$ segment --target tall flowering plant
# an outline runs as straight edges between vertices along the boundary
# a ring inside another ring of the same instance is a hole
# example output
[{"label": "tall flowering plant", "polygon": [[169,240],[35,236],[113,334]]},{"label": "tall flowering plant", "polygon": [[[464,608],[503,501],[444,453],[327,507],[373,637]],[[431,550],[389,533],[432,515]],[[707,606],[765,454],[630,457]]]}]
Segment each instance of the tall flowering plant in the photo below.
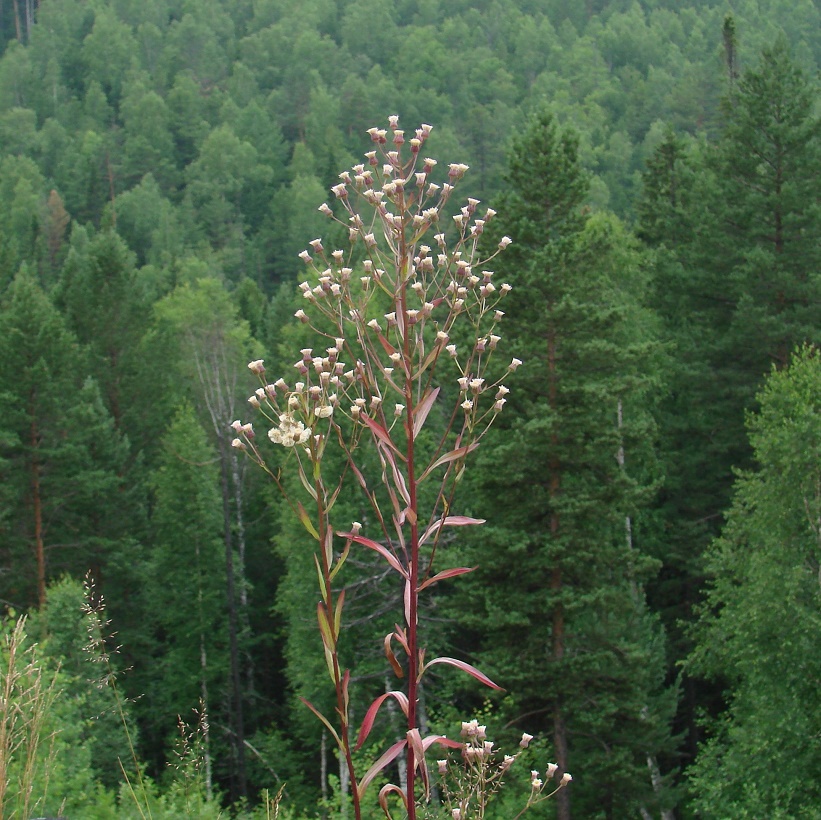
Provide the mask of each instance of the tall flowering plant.
[{"label": "tall flowering plant", "polygon": [[[378,798],[387,815],[387,795],[399,795],[411,820],[416,817],[417,800],[430,795],[430,779],[424,753],[433,745],[464,747],[439,735],[421,735],[417,693],[426,671],[436,664],[455,666],[491,688],[500,688],[474,666],[452,657],[427,658],[419,636],[419,598],[439,582],[471,571],[466,567],[439,568],[440,546],[446,528],[483,524],[483,520],[453,513],[454,493],[469,457],[504,407],[509,390],[502,380],[521,364],[517,359],[497,365],[503,300],[511,286],[496,282],[488,263],[511,242],[504,236],[486,259],[480,255],[479,240],[494,211],[469,198],[458,210],[450,206],[455,188],[469,167],[452,163],[444,173],[422,152],[432,128],[423,124],[408,140],[394,115],[387,130],[370,128],[373,149],[332,188],[338,208],[323,203],[320,210],[347,231],[348,248],[327,250],[318,238],[301,255],[309,274],[300,287],[306,304],[294,315],[315,333],[317,347],[302,349],[291,376],[268,383],[262,360],[248,364],[262,384],[249,401],[264,417],[269,442],[291,450],[289,464],[298,474],[305,496],[288,500],[317,545],[315,559],[319,592],[317,619],[329,675],[336,691],[336,715],[331,718],[306,701],[333,738],[348,767],[354,813],[360,820],[362,796],[374,778],[401,755],[407,758],[407,788],[386,784]],[[407,684],[378,697],[367,710],[354,741],[349,716],[349,670],[341,668],[339,648],[346,594],[338,577],[354,545],[376,552],[403,587],[403,620],[384,639],[384,654],[395,675]],[[323,471],[323,457],[330,446],[339,448],[373,512],[367,530],[355,521],[348,531],[334,532],[330,515],[342,489],[342,478]],[[388,748],[361,778],[355,770],[352,752],[366,740],[382,705],[393,698],[406,718],[406,736]],[[252,424],[236,422],[234,446],[247,452],[286,492],[279,472],[266,464],[266,445],[256,438]],[[381,467],[374,483],[359,451],[368,445]]]}]

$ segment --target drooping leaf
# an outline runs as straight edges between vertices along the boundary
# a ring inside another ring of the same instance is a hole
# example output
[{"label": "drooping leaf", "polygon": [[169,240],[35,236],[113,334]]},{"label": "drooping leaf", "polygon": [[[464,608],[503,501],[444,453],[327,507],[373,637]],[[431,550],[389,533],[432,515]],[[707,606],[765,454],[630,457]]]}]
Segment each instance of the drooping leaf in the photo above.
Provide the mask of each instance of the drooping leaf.
[{"label": "drooping leaf", "polygon": [[361,544],[379,553],[389,564],[394,569],[404,578],[408,578],[407,572],[398,559],[390,550],[383,545],[371,539],[352,533],[341,533],[342,537],[347,538],[354,542]]},{"label": "drooping leaf", "polygon": [[452,666],[465,672],[490,688],[500,691],[505,691],[475,667],[463,661],[448,657],[437,657],[428,662],[424,667],[423,671],[431,666],[438,664],[443,664]]},{"label": "drooping leaf", "polygon": [[355,751],[361,748],[371,731],[378,712],[382,704],[389,698],[394,698],[399,704],[404,714],[407,716],[409,708],[409,703],[407,697],[404,693],[397,691],[390,691],[380,696],[373,701],[369,707],[362,722],[355,747]]}]

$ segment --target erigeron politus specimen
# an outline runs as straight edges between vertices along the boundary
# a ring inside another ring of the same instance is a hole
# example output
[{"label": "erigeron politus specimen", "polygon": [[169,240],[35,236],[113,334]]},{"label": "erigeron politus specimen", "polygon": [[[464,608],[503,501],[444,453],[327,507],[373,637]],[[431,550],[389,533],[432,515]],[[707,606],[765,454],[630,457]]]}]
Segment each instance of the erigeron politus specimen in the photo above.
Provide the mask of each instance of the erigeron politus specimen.
[{"label": "erigeron politus specimen", "polygon": [[[498,307],[512,286],[495,280],[490,261],[511,242],[504,236],[485,257],[479,243],[495,213],[472,198],[453,212],[453,192],[469,168],[460,162],[441,166],[422,152],[432,128],[424,124],[409,135],[392,115],[388,129],[370,128],[373,149],[332,187],[335,204],[324,203],[318,210],[341,226],[349,247],[329,249],[317,238],[299,255],[308,271],[299,288],[304,303],[294,316],[315,333],[314,347],[301,349],[292,374],[268,384],[261,359],[248,364],[262,384],[248,401],[265,419],[269,435],[255,438],[252,426],[237,421],[235,445],[267,470],[285,493],[279,473],[267,468],[263,441],[287,447],[310,502],[311,516],[299,500],[292,503],[308,533],[318,542],[317,565],[321,598],[317,616],[330,677],[336,690],[335,726],[311,704],[307,704],[332,734],[348,767],[355,818],[361,818],[360,798],[371,781],[402,752],[406,753],[407,789],[389,784],[380,792],[380,805],[389,792],[402,797],[409,820],[416,820],[416,799],[430,797],[425,752],[432,743],[453,747],[453,742],[438,736],[422,738],[417,717],[418,686],[427,668],[436,664],[453,665],[490,687],[499,688],[475,667],[450,657],[426,658],[417,636],[419,593],[436,583],[466,573],[469,568],[431,569],[445,527],[482,524],[484,520],[453,514],[455,488],[464,473],[465,462],[504,407],[510,390],[502,381],[520,366],[520,360],[497,363],[504,312]],[[385,655],[394,672],[406,681],[407,691],[390,691],[373,702],[364,717],[356,746],[362,745],[385,698],[394,698],[407,718],[407,735],[360,778],[354,769],[348,712],[350,673],[342,669],[337,648],[345,594],[333,585],[353,543],[376,551],[404,584],[403,624],[385,638]],[[327,480],[322,470],[323,455],[330,444],[337,444],[372,508],[373,540],[357,525],[342,534],[333,532],[329,513],[342,487],[338,474]],[[357,448],[370,443],[381,467],[373,477],[357,460]],[[475,758],[491,757],[492,746],[471,746]],[[416,491],[423,482],[433,487],[420,496]],[[345,546],[335,551],[334,538],[341,538]],[[391,506],[383,510],[379,499],[387,497]],[[394,652],[404,652],[404,670]]]}]

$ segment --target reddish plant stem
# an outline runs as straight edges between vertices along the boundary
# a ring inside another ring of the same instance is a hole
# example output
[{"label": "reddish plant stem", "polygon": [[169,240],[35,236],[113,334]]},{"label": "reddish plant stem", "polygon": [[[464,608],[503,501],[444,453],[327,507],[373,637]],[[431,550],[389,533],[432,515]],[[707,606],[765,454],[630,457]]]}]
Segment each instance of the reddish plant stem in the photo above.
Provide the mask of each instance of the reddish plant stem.
[{"label": "reddish plant stem", "polygon": [[[408,606],[406,615],[408,632],[408,710],[407,723],[408,731],[417,728],[417,713],[419,662],[417,625],[418,619],[419,547],[417,487],[415,472],[414,412],[411,349],[407,309],[407,268],[410,264],[404,234],[400,237],[400,253],[398,273],[401,278],[399,285],[399,308],[401,312],[403,329],[402,352],[405,371],[406,436],[407,482],[409,502],[406,518],[410,523],[409,580]],[[407,820],[416,820],[415,802],[416,759],[413,746],[408,741],[407,750]]]},{"label": "reddish plant stem", "polygon": [[[361,809],[357,782],[351,749],[348,714],[343,676],[339,662],[336,636],[335,635],[332,656],[333,675],[337,704],[337,710],[340,720],[340,738],[342,742],[341,752],[344,756],[349,775],[352,800],[355,820],[361,820]],[[327,517],[324,507],[324,488],[321,478],[315,478],[314,483],[317,505],[319,544],[322,570],[326,593],[323,603],[327,620],[333,633],[335,606],[331,575],[331,568],[325,547],[329,529]]]}]

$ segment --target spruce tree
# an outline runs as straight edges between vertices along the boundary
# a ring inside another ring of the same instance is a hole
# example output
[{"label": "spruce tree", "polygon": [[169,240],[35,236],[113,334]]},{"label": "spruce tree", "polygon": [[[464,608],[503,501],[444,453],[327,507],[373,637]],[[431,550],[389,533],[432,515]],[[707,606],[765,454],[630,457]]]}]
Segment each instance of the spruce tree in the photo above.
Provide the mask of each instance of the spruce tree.
[{"label": "spruce tree", "polygon": [[493,437],[480,449],[481,477],[475,492],[475,512],[490,520],[479,541],[469,543],[467,561],[479,565],[471,591],[471,606],[481,603],[481,615],[468,621],[479,637],[481,664],[512,692],[503,707],[506,721],[525,730],[549,732],[560,768],[585,770],[585,781],[559,793],[558,817],[570,818],[570,799],[576,800],[581,817],[602,809],[607,817],[619,817],[666,799],[660,782],[647,777],[648,762],[669,745],[668,718],[675,699],[664,695],[663,639],[658,624],[647,612],[641,585],[651,567],[640,541],[637,514],[647,497],[654,470],[650,446],[653,434],[646,406],[652,392],[654,360],[653,320],[636,299],[647,283],[635,244],[613,217],[589,215],[583,207],[587,184],[578,159],[577,139],[541,113],[514,139],[506,192],[500,203],[497,231],[508,234],[514,242],[497,263],[497,275],[514,285],[505,319],[516,357],[522,359],[509,400],[515,412],[502,417]]}]

